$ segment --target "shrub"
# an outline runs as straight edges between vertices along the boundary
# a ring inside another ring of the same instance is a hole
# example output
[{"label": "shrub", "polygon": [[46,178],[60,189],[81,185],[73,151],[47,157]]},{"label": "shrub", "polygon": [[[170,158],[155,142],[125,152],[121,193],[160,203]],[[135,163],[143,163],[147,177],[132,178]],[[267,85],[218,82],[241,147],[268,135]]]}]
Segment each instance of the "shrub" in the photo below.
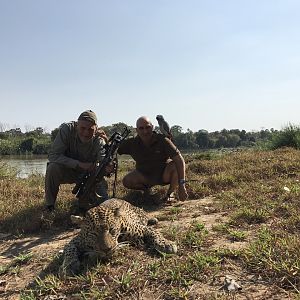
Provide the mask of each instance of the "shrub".
[{"label": "shrub", "polygon": [[281,131],[274,133],[271,140],[269,144],[269,148],[273,150],[278,148],[285,147],[294,147],[292,148],[300,149],[300,127],[290,124]]}]

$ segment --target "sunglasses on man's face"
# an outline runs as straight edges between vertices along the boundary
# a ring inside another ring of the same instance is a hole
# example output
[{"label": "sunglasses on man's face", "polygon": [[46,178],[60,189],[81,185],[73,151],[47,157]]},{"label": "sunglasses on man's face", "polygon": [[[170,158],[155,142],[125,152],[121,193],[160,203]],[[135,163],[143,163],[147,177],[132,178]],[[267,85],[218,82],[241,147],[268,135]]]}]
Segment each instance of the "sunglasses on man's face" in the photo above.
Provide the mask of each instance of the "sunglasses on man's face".
[{"label": "sunglasses on man's face", "polygon": [[151,125],[148,125],[144,126],[140,126],[139,125],[138,130],[147,130],[152,129],[152,126]]}]

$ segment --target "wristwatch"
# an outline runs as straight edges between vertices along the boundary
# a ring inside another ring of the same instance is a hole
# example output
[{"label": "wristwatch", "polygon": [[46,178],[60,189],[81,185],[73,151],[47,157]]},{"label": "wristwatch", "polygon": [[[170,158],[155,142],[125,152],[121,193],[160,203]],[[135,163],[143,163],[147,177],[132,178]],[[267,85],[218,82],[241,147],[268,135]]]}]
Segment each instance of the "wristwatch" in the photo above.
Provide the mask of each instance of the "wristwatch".
[{"label": "wristwatch", "polygon": [[186,180],[184,179],[179,179],[178,181],[179,185],[184,185],[186,182]]}]

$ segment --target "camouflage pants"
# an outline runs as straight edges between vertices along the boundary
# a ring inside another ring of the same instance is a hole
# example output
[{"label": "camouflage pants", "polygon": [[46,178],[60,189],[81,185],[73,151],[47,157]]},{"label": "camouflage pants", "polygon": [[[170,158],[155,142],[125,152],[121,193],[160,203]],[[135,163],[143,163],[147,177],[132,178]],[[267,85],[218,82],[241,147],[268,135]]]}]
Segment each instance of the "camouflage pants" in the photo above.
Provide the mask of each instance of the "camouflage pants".
[{"label": "camouflage pants", "polygon": [[[78,179],[82,173],[76,170],[68,168],[63,165],[55,163],[49,163],[46,170],[45,183],[45,201],[46,205],[55,205],[55,204],[59,190],[60,184],[68,184],[77,183]],[[96,195],[90,199],[85,199],[83,203],[77,203],[83,207],[88,207],[90,203],[94,203],[99,198],[103,201],[108,199],[108,185],[105,179],[103,179],[96,185],[95,189]]]}]

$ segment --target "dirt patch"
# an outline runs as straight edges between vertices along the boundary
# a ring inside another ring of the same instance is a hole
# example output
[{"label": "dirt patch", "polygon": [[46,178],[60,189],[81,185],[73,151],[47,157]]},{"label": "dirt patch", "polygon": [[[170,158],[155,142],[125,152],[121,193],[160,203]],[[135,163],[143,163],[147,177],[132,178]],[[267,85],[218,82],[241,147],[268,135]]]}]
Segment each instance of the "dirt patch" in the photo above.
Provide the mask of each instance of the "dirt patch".
[{"label": "dirt patch", "polygon": [[[62,250],[64,246],[78,231],[77,229],[71,231],[62,233],[52,232],[48,232],[41,235],[34,235],[20,238],[16,238],[12,236],[8,236],[1,240],[0,241],[0,257],[1,261],[0,266],[6,266],[10,267],[10,273],[0,276],[0,299],[19,299],[19,293],[27,286],[31,283],[34,282],[37,277],[49,264],[54,256],[58,254]],[[21,259],[28,254],[30,254],[30,260],[22,265]]]}]

